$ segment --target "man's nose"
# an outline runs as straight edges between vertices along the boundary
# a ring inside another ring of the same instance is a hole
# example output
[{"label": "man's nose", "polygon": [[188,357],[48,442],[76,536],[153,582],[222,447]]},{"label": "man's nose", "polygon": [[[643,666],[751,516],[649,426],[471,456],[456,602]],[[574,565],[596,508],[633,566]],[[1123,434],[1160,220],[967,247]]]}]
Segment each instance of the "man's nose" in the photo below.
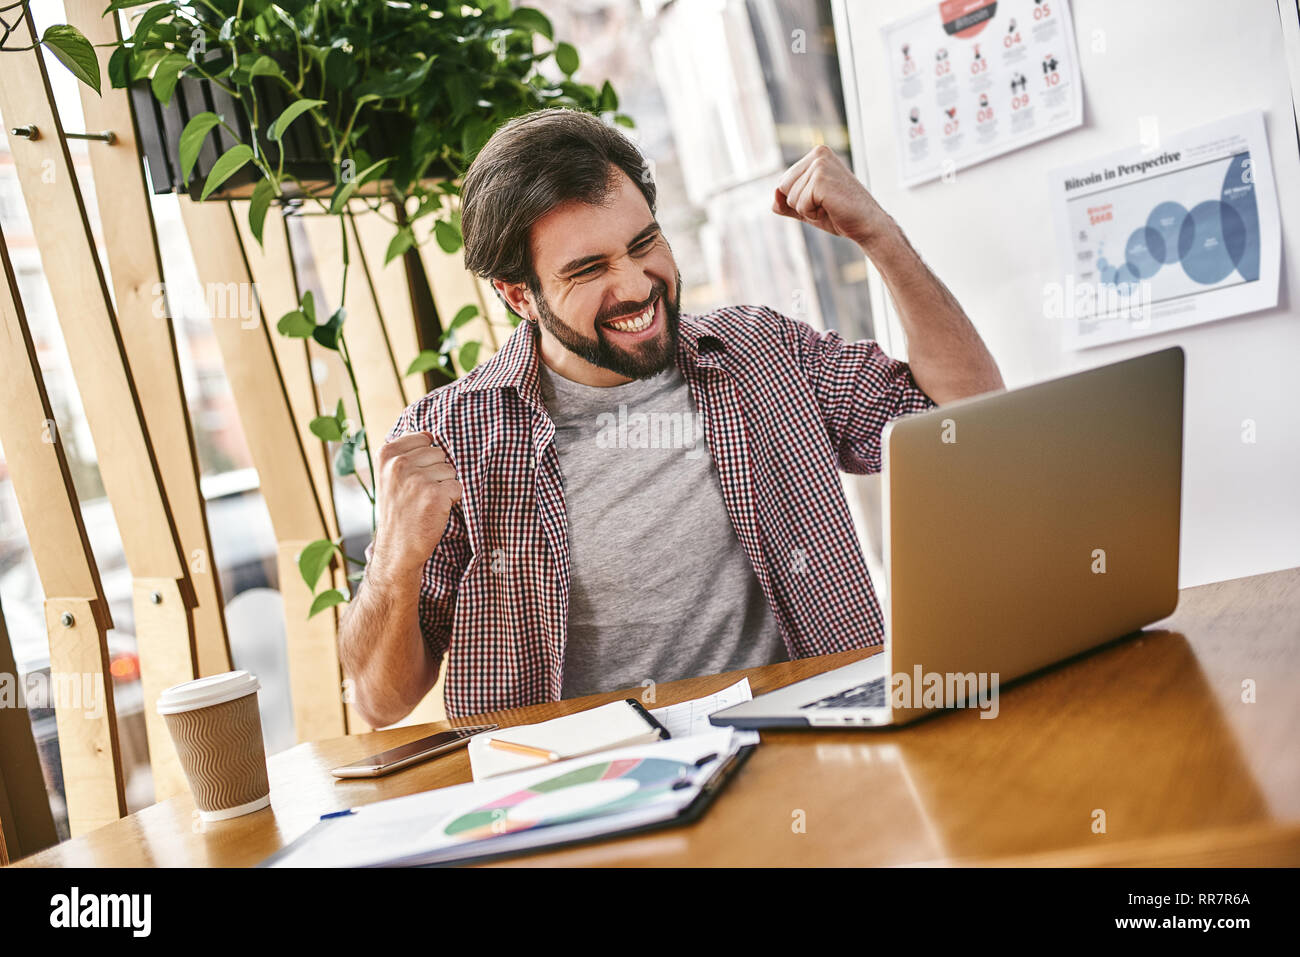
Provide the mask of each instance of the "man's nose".
[{"label": "man's nose", "polygon": [[619,264],[614,273],[610,294],[614,300],[615,306],[630,307],[635,304],[644,304],[653,294],[656,283],[654,277],[640,264],[626,257]]}]

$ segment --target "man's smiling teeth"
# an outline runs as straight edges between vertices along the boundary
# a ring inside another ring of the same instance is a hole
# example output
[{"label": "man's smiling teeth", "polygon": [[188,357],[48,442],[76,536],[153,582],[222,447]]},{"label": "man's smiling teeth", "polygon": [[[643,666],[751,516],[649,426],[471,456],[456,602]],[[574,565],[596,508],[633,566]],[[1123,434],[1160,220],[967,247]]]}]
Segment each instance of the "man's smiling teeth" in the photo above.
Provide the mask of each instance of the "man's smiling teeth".
[{"label": "man's smiling teeth", "polygon": [[632,318],[606,323],[611,327],[620,331],[632,333],[643,331],[651,325],[654,319],[654,312],[655,306],[653,303],[647,310],[638,316]]}]

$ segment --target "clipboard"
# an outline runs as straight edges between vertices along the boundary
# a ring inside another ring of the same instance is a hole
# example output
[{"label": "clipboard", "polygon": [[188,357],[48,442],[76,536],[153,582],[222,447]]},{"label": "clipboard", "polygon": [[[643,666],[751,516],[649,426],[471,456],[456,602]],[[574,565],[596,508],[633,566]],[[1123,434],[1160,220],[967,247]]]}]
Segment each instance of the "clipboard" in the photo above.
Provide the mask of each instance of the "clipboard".
[{"label": "clipboard", "polygon": [[[719,742],[684,741],[611,752],[611,763],[630,758],[654,757],[703,765],[707,757],[719,757],[722,763],[705,778],[696,778],[694,795],[669,815],[643,821],[630,820],[620,827],[606,815],[553,821],[502,833],[500,838],[484,835],[482,819],[474,823],[479,835],[467,839],[462,854],[448,843],[430,843],[427,850],[412,845],[408,834],[418,834],[432,816],[434,831],[460,824],[462,811],[481,818],[485,805],[474,811],[475,800],[465,804],[466,789],[483,787],[473,782],[328,814],[292,842],[255,866],[358,867],[438,867],[512,858],[689,824],[699,820],[755,749],[756,744],[742,744],[731,738]],[[514,785],[529,790],[529,781],[551,780],[522,771]],[[337,828],[360,811],[355,824],[335,833]],[[389,845],[385,851],[374,855],[375,841]],[[448,817],[437,816],[450,808],[457,812]],[[508,790],[496,789],[498,796],[514,791],[507,783]],[[376,838],[376,826],[388,835]],[[374,816],[366,817],[366,808],[372,808]],[[492,791],[483,796],[495,802]],[[684,758],[684,752],[693,754],[697,758]]]},{"label": "clipboard", "polygon": [[729,760],[711,781],[703,787],[695,799],[674,817],[666,820],[632,827],[591,837],[570,839],[539,847],[478,855],[454,861],[412,866],[422,868],[443,868],[474,864],[547,853],[558,850],[599,843],[608,840],[679,827],[694,823],[702,817],[725,786],[756,749],[757,745],[743,745]]}]

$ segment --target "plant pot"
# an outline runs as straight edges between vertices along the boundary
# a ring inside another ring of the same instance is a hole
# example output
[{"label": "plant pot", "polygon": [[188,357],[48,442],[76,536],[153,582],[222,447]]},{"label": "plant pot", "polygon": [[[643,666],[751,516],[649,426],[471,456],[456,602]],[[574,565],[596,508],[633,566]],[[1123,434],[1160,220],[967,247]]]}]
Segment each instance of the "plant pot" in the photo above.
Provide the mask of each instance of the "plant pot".
[{"label": "plant pot", "polygon": [[[170,102],[164,106],[153,94],[148,80],[133,82],[129,91],[135,109],[139,147],[145,158],[154,194],[186,192],[197,202],[209,173],[220,156],[237,143],[227,130],[218,126],[206,137],[186,186],[179,165],[179,139],[187,123],[196,115],[205,111],[217,114],[239,133],[241,142],[252,143],[252,131],[242,108],[227,92],[204,78],[185,76],[179,80]],[[309,119],[301,118],[289,126],[279,145],[266,139],[266,128],[291,102],[283,87],[267,77],[257,77],[255,81],[260,116],[268,118],[258,131],[259,149],[266,155],[277,156],[281,146],[284,150],[284,168],[317,195],[328,195],[333,190],[334,168]],[[408,121],[404,116],[381,117],[365,131],[361,146],[375,159],[393,155],[395,139],[390,132]],[[209,195],[209,200],[248,199],[262,174],[250,162],[240,169]],[[457,174],[441,159],[425,173],[424,182],[452,179]],[[357,191],[358,196],[374,196],[386,192],[386,180],[376,178]],[[287,197],[302,195],[289,179],[283,184]]]}]

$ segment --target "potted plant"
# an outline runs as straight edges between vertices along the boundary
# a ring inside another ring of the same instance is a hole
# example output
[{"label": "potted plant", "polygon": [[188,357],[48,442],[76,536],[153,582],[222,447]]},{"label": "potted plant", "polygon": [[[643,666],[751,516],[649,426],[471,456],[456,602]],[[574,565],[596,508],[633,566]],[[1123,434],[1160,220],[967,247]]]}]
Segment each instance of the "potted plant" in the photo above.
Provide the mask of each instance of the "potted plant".
[{"label": "potted plant", "polygon": [[[611,122],[632,126],[608,80],[598,88],[575,79],[580,57],[572,44],[554,41],[551,23],[540,11],[504,0],[383,2],[358,0],[163,0],[134,13],[151,0],[110,0],[105,15],[126,11],[133,32],[115,45],[106,65],[111,86],[131,90],[142,147],[156,191],[186,190],[198,200],[246,197],[250,232],[260,241],[270,206],[288,202],[312,204],[336,218],[344,241],[339,304],[348,282],[349,253],[345,214],[356,199],[394,226],[384,264],[402,255],[408,269],[423,270],[415,245],[431,237],[448,254],[461,248],[458,182],[478,150],[499,125],[513,116],[554,105],[600,113]],[[476,365],[482,344],[462,336],[479,308],[466,304],[445,327],[434,318],[436,345],[415,356],[406,374],[439,373],[446,382]],[[344,308],[320,316],[308,291],[295,309],[278,320],[279,332],[338,352],[356,394],[356,382],[346,342]],[[314,417],[311,432],[337,444],[335,474],[355,476],[374,508],[374,495],[356,465],[361,454],[372,477],[366,427],[357,396],[358,423],[346,419],[341,402],[333,414]],[[99,90],[99,65],[88,42],[70,25],[47,30],[41,40],[77,77]],[[341,541],[312,542],[299,556],[299,570],[313,592],[335,558],[361,566],[365,562],[343,552]],[[310,615],[349,600],[343,590],[327,588],[315,596]]]}]

